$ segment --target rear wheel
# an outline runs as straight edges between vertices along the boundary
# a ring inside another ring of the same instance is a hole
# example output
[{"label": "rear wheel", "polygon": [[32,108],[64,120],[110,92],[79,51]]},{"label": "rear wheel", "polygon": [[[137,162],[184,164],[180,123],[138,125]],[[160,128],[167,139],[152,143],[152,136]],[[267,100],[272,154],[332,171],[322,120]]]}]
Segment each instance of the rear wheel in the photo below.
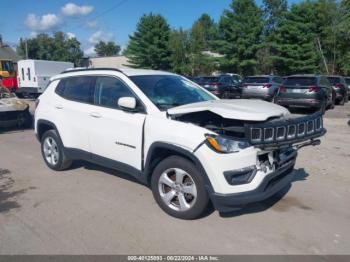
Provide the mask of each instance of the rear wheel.
[{"label": "rear wheel", "polygon": [[152,175],[151,187],[155,199],[159,206],[167,213],[172,216],[183,219],[194,219],[200,217],[205,211],[208,208],[209,200],[208,194],[205,189],[203,179],[200,173],[194,165],[189,161],[181,157],[176,156],[172,156],[165,159],[157,165]]},{"label": "rear wheel", "polygon": [[54,170],[58,171],[66,169],[72,164],[72,161],[65,156],[63,145],[56,131],[54,130],[47,130],[42,137],[41,142],[41,149],[44,160],[48,167]]},{"label": "rear wheel", "polygon": [[327,99],[324,99],[322,102],[321,106],[319,110],[322,114],[325,114],[327,103]]}]

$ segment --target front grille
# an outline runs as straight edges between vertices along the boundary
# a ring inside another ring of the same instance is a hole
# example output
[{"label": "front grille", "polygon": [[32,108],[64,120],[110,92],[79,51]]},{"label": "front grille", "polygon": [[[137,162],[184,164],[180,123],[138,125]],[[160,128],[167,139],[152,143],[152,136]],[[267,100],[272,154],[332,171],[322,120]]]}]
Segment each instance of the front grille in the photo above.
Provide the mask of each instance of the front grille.
[{"label": "front grille", "polygon": [[271,145],[290,144],[315,138],[323,135],[326,131],[323,127],[322,114],[318,112],[311,115],[303,117],[286,119],[269,121],[265,123],[259,124],[246,124],[245,129],[246,136],[251,144],[258,146],[260,145],[265,146]]}]

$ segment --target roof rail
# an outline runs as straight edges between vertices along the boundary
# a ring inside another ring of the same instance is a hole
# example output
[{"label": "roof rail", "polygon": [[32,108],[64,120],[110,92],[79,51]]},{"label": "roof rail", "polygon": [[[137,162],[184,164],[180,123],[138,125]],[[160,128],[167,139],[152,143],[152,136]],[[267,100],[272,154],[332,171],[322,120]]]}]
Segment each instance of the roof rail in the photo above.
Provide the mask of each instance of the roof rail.
[{"label": "roof rail", "polygon": [[81,67],[79,68],[67,69],[61,72],[60,74],[70,73],[75,72],[94,71],[99,70],[109,70],[116,71],[122,73],[123,73],[123,71],[119,69],[115,68],[93,68]]}]

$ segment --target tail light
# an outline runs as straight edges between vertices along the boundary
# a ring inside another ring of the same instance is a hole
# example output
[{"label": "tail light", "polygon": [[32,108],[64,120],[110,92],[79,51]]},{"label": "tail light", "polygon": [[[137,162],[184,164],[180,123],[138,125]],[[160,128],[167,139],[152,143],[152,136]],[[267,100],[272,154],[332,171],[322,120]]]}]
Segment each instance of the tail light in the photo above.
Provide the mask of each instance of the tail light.
[{"label": "tail light", "polygon": [[265,84],[264,83],[263,88],[269,88],[273,85],[271,84]]},{"label": "tail light", "polygon": [[309,88],[309,92],[319,92],[320,91],[320,87],[316,86],[310,86]]},{"label": "tail light", "polygon": [[286,93],[287,90],[286,87],[284,87],[283,85],[279,87],[279,93]]},{"label": "tail light", "polygon": [[337,88],[344,88],[344,85],[340,83],[338,83],[334,86]]}]

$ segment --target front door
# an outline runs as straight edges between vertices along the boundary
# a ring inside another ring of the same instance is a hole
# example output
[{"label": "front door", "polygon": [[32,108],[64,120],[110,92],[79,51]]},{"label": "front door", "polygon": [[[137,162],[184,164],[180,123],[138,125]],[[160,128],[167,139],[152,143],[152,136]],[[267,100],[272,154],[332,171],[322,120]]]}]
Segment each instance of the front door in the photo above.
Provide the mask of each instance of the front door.
[{"label": "front door", "polygon": [[136,112],[125,111],[119,108],[117,102],[120,97],[136,97],[127,85],[119,79],[115,77],[105,76],[97,76],[95,84],[94,101],[93,109],[89,112],[91,125],[89,129],[90,133],[90,138],[92,157],[99,161],[103,160],[108,161],[113,161],[116,165],[120,164],[123,166],[128,165],[141,171],[141,161],[143,124],[145,120],[146,116],[142,108]]}]

